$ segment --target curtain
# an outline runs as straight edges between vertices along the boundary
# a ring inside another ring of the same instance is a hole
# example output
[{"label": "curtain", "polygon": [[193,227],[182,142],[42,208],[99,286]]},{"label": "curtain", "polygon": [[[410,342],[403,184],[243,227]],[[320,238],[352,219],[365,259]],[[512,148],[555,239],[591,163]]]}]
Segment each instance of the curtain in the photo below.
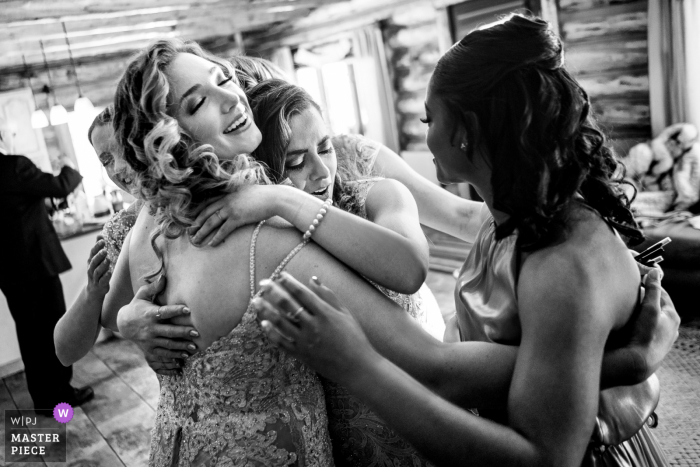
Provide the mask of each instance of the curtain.
[{"label": "curtain", "polygon": [[650,104],[653,136],[657,135],[665,128],[675,123],[688,122],[700,128],[700,3],[696,0],[649,0],[648,14],[649,22],[648,37],[649,53]]},{"label": "curtain", "polygon": [[388,60],[380,27],[376,23],[353,31],[354,53],[359,60],[356,64],[356,71],[355,76],[358,92],[358,97],[361,101],[361,107],[368,109],[374,107],[371,113],[377,113],[368,117],[372,124],[365,128],[365,136],[380,142],[396,152],[399,153],[399,137],[398,133],[394,91],[388,67]]}]

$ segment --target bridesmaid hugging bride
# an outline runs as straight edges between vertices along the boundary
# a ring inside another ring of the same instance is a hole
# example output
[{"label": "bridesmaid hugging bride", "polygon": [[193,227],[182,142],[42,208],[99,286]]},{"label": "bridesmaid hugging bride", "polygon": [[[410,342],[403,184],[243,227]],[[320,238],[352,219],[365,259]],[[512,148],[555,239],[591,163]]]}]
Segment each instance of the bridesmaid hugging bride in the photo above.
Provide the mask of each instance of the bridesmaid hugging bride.
[{"label": "bridesmaid hugging bride", "polygon": [[[202,350],[186,360],[181,376],[161,377],[161,393],[151,445],[150,465],[328,466],[333,465],[426,465],[430,462],[397,433],[423,447],[433,460],[445,460],[415,440],[421,436],[404,425],[389,425],[346,390],[357,382],[343,379],[342,385],[318,377],[314,371],[278,347],[297,353],[330,376],[356,374],[353,360],[322,351],[309,360],[301,347],[313,348],[319,341],[306,339],[298,330],[329,325],[310,322],[310,314],[300,305],[287,313],[288,325],[277,319],[260,323],[259,279],[276,279],[283,269],[304,284],[317,275],[335,291],[357,321],[374,349],[433,394],[462,407],[489,411],[506,406],[518,348],[493,342],[442,343],[420,327],[430,321],[417,293],[427,273],[427,246],[418,222],[418,207],[406,188],[397,182],[372,177],[364,158],[337,160],[317,105],[302,89],[279,80],[264,82],[249,91],[251,106],[228,63],[204,53],[196,44],[161,40],[133,59],[120,83],[115,101],[115,130],[126,160],[133,170],[138,192],[147,204],[124,242],[103,307],[100,324],[115,329],[133,317],[140,304],[134,293],[148,282],[168,281],[158,303],[186,303],[191,315],[178,321],[190,323],[200,332],[194,343]],[[673,324],[655,326],[663,337],[653,350],[641,336],[650,332],[638,318],[629,325],[634,338],[609,349],[586,388],[596,393],[603,387],[641,383],[651,375],[672,343]],[[474,417],[473,431],[500,441],[502,437],[488,420]],[[630,318],[634,300],[619,300],[619,327]],[[472,447],[477,458],[487,461],[494,450],[487,437],[484,443]],[[660,313],[659,305],[648,297],[642,305],[641,318]],[[626,364],[642,355],[642,373]],[[328,330],[342,348],[346,337]],[[286,297],[276,304],[287,309],[294,299]],[[630,258],[624,274],[637,275]],[[478,226],[477,204],[468,207]],[[374,410],[393,416],[378,406],[370,396]],[[409,405],[401,409],[408,414],[417,408]],[[277,287],[264,280],[263,290]],[[436,435],[423,430],[427,441]]]}]

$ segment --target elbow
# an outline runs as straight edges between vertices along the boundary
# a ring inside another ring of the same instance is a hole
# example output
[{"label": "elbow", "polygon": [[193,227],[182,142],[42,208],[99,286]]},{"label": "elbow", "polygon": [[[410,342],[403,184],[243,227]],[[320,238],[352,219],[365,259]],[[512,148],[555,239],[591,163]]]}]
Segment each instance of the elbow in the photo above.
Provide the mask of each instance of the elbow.
[{"label": "elbow", "polygon": [[55,342],[56,355],[61,364],[66,367],[73,365],[74,361],[69,354],[63,347],[59,342]]},{"label": "elbow", "polygon": [[427,276],[427,267],[423,268],[413,268],[402,275],[402,279],[396,283],[395,291],[404,294],[413,294],[417,293],[424,283]]},{"label": "elbow", "polygon": [[57,325],[54,330],[54,342],[55,352],[57,357],[61,364],[67,367],[73,364],[77,359],[74,358],[71,351],[71,346],[70,342],[65,342],[61,337],[60,329],[61,325],[61,320]]},{"label": "elbow", "polygon": [[395,290],[397,292],[405,294],[412,294],[417,293],[424,283],[425,283],[429,269],[429,260],[427,254],[425,255],[415,252],[412,256],[410,263],[404,268],[400,282]]},{"label": "elbow", "polygon": [[60,362],[64,367],[68,367],[72,365],[74,363],[69,359],[66,357],[68,356],[61,356],[61,355],[57,350],[56,354]]}]

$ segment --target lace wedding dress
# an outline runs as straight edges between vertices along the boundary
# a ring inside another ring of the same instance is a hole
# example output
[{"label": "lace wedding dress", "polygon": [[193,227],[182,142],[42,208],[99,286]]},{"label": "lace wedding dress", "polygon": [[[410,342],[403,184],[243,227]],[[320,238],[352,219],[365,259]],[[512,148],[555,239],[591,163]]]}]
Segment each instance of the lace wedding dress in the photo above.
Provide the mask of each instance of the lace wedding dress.
[{"label": "lace wedding dress", "polygon": [[[326,409],[321,385],[315,373],[294,358],[272,345],[258,323],[256,310],[250,304],[240,323],[229,334],[218,339],[207,349],[188,358],[181,376],[160,377],[161,391],[151,443],[150,466],[308,466],[327,467],[333,465],[330,441],[328,435]],[[250,280],[251,300],[255,295],[255,248],[261,222],[253,232],[250,257]],[[302,242],[290,253],[272,275],[277,275],[307,242]]]}]

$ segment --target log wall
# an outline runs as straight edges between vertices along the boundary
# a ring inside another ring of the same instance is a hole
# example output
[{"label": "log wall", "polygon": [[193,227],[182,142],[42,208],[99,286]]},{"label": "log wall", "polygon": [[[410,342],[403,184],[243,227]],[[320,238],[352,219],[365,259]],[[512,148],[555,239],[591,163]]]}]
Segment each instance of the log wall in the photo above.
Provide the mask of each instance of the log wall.
[{"label": "log wall", "polygon": [[649,101],[648,53],[647,34],[648,25],[647,10],[647,0],[559,0],[560,32],[565,45],[567,66],[590,96],[594,112],[600,125],[610,138],[619,156],[625,154],[632,145],[651,138],[651,127]]}]

